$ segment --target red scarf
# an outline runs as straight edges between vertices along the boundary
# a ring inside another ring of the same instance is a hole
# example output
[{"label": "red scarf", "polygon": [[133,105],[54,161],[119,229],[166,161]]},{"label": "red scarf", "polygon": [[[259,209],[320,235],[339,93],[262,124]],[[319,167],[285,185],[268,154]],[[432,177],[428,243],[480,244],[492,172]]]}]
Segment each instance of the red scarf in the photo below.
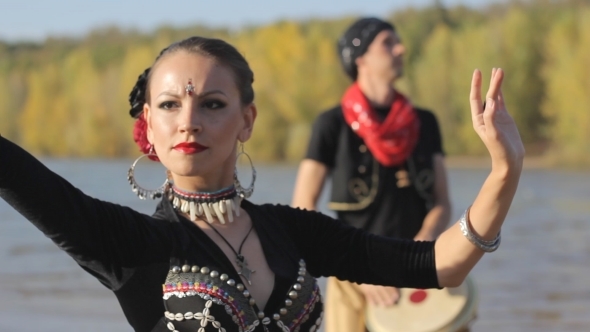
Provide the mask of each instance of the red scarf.
[{"label": "red scarf", "polygon": [[396,91],[394,100],[390,110],[385,119],[381,120],[378,114],[371,106],[359,87],[355,82],[345,93],[341,102],[345,120],[358,136],[362,138],[374,157],[384,166],[393,166],[402,164],[411,154],[418,140],[420,123],[415,110],[407,98]]}]

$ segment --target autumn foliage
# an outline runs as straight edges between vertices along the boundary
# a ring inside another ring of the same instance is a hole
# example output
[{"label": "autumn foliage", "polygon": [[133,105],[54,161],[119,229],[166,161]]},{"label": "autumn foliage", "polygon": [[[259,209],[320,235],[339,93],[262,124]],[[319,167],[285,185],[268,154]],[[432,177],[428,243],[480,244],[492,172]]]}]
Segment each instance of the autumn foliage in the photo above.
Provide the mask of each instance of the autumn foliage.
[{"label": "autumn foliage", "polygon": [[[257,161],[297,161],[303,156],[313,120],[321,111],[336,104],[350,82],[341,70],[336,54],[336,39],[355,18],[348,17],[330,20],[282,21],[270,25],[249,27],[236,31],[195,26],[182,29],[162,27],[149,34],[108,28],[92,32],[82,39],[49,39],[40,44],[0,42],[0,133],[18,142],[34,153],[56,156],[101,157],[138,156],[139,152],[132,138],[133,120],[128,114],[127,96],[140,73],[150,65],[160,50],[172,42],[193,35],[223,38],[233,44],[245,55],[255,74],[256,101],[259,115],[254,135],[246,147]],[[493,6],[478,10],[461,7],[444,8],[439,6],[399,11],[387,17],[397,28],[407,48],[405,75],[397,87],[409,96],[414,104],[434,110],[441,122],[445,150],[451,155],[479,155],[486,151],[472,130],[467,98],[472,69],[479,68],[487,72],[492,66],[503,67],[507,76],[504,92],[509,109],[516,119],[529,154],[544,156],[555,164],[590,165],[590,1],[547,1],[537,0]]]}]

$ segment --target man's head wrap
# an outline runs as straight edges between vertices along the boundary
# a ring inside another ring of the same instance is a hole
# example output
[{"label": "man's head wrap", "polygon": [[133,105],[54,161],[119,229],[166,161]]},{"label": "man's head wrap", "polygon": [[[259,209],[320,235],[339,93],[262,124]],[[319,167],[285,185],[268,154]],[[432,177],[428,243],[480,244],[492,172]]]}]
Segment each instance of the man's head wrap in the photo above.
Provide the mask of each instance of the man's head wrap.
[{"label": "man's head wrap", "polygon": [[384,30],[395,30],[393,25],[380,19],[370,17],[372,18],[363,18],[358,20],[349,27],[338,41],[338,54],[345,71],[353,80],[356,80],[358,72],[357,71],[357,66],[355,62],[356,58],[363,55],[365,53],[377,34]]}]

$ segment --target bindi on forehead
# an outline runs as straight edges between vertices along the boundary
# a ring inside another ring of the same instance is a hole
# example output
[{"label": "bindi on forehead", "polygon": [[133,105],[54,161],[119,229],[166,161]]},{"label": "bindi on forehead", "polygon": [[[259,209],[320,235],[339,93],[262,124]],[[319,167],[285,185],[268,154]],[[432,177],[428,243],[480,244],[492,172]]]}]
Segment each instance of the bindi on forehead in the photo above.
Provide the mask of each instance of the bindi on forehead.
[{"label": "bindi on forehead", "polygon": [[192,96],[195,90],[195,88],[192,84],[192,79],[190,79],[189,78],[188,83],[185,87],[185,92],[190,96]]},{"label": "bindi on forehead", "polygon": [[153,76],[153,93],[158,94],[163,90],[172,91],[177,95],[201,96],[201,92],[215,90],[225,91],[227,95],[238,93],[234,73],[231,68],[214,58],[186,52],[178,52],[180,53],[171,54],[162,59],[154,69]]}]

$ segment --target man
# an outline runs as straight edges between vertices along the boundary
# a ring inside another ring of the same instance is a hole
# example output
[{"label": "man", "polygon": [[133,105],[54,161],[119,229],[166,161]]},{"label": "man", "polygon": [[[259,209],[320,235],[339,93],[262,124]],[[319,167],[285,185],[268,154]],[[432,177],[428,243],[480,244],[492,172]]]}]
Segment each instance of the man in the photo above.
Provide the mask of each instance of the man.
[{"label": "man", "polygon": [[[300,163],[292,205],[314,211],[326,178],[330,175],[332,179],[332,190],[329,208],[337,213],[339,219],[353,226],[380,235],[428,241],[433,240],[446,228],[450,218],[450,207],[440,132],[436,118],[431,112],[413,107],[407,99],[393,88],[393,83],[402,76],[404,48],[393,25],[376,18],[363,18],[351,25],[338,42],[339,56],[345,71],[354,82],[346,92],[339,105],[321,114],[314,124],[306,158]],[[329,278],[326,302],[326,332],[365,331],[364,312],[367,303],[383,306],[395,305],[400,293],[395,288],[370,285],[360,285]]]}]

